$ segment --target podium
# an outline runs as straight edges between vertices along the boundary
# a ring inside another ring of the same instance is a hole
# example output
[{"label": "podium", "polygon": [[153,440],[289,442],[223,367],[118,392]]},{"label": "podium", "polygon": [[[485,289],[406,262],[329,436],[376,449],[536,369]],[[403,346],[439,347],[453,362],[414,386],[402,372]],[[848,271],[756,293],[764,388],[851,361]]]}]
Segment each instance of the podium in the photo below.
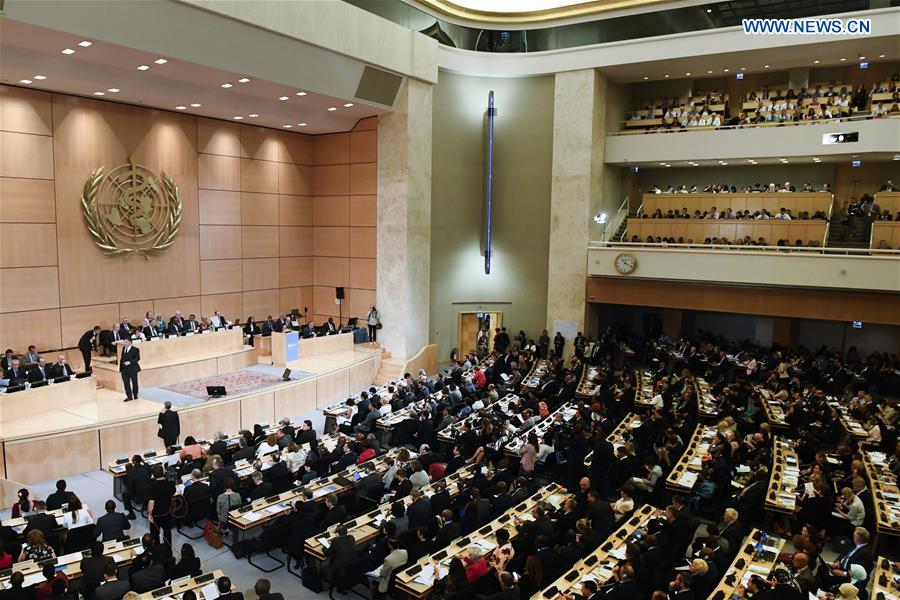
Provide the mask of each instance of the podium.
[{"label": "podium", "polygon": [[289,331],[285,332],[273,332],[271,335],[271,353],[273,365],[286,367],[289,362],[295,361],[300,358],[300,344],[299,333],[296,331]]}]

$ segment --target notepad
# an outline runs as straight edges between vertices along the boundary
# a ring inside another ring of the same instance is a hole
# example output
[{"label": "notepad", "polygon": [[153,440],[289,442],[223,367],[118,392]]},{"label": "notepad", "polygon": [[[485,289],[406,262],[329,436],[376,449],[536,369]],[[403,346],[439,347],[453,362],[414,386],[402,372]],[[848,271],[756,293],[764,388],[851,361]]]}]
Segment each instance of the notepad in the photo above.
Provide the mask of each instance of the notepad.
[{"label": "notepad", "polygon": [[254,511],[249,511],[240,516],[246,521],[253,522],[263,519],[264,515],[261,514]]},{"label": "notepad", "polygon": [[328,549],[330,546],[330,540],[327,538],[323,536],[324,537],[320,537],[316,538],[316,542],[317,540],[324,548]]},{"label": "notepad", "polygon": [[201,592],[205,600],[214,600],[219,597],[219,594],[217,586],[215,582],[213,582],[206,585],[201,588]]}]

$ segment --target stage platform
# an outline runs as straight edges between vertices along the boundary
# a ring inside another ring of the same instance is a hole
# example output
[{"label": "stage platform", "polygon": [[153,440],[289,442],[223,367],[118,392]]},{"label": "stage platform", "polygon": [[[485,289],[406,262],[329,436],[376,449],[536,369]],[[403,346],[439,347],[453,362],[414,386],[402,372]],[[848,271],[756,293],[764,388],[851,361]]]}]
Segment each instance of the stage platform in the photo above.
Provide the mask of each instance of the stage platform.
[{"label": "stage platform", "polygon": [[202,373],[182,379],[214,379],[217,375],[241,379],[241,372],[254,373],[242,379],[257,379],[243,391],[217,399],[207,399],[191,395],[191,381],[141,389],[137,400],[125,403],[123,394],[116,390],[98,387],[95,401],[83,402],[54,412],[4,421],[0,429],[1,477],[25,483],[47,480],[99,469],[115,458],[162,447],[156,420],[165,400],[171,400],[180,414],[182,433],[208,437],[218,430],[233,431],[261,422],[273,422],[282,417],[291,417],[332,404],[371,385],[380,367],[381,351],[378,346],[358,345],[349,349],[296,360],[289,363],[292,370],[291,382],[273,381],[281,375],[282,368],[260,365],[207,375]]}]

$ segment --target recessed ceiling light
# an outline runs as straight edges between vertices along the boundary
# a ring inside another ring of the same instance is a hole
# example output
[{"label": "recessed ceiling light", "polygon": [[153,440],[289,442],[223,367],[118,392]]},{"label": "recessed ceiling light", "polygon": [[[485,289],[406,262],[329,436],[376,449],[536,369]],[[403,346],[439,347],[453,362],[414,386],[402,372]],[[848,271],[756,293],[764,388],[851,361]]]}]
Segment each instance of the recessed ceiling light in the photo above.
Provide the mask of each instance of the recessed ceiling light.
[{"label": "recessed ceiling light", "polygon": [[105,94],[104,92],[100,91],[95,91],[93,94],[96,96],[104,96]]},{"label": "recessed ceiling light", "polygon": [[720,164],[725,165],[729,164],[727,163],[729,162],[724,162],[724,161]]},{"label": "recessed ceiling light", "polygon": [[730,72],[730,69],[726,69],[728,68],[724,69],[724,72]]},{"label": "recessed ceiling light", "polygon": [[255,113],[254,113],[247,115],[251,118],[257,118],[259,115]]},{"label": "recessed ceiling light", "polygon": [[671,167],[671,164],[666,164],[663,166],[667,167]]},{"label": "recessed ceiling light", "polygon": [[298,123],[297,125],[301,127],[306,127],[307,125],[307,123],[303,122],[305,123]]},{"label": "recessed ceiling light", "polygon": [[669,78],[669,75],[667,74],[663,77],[668,78]]},{"label": "recessed ceiling light", "polygon": [[292,125],[288,124],[286,124],[281,127],[285,128],[292,128]]},{"label": "recessed ceiling light", "polygon": [[764,65],[764,68],[770,68],[770,65]]},{"label": "recessed ceiling light", "polygon": [[881,54],[880,53],[879,58],[885,58],[886,55],[885,54]]},{"label": "recessed ceiling light", "polygon": [[121,90],[118,88],[109,88],[107,91],[111,93],[117,93]]},{"label": "recessed ceiling light", "polygon": [[688,72],[687,71],[686,76],[690,76],[691,74],[692,73]]},{"label": "recessed ceiling light", "polygon": [[73,49],[67,48],[61,51],[61,52],[66,55],[70,55],[75,53],[76,51]]},{"label": "recessed ceiling light", "polygon": [[335,107],[329,107],[327,110],[330,112],[335,111],[338,109]]},{"label": "recessed ceiling light", "polygon": [[348,108],[353,106],[353,103],[345,103],[343,106]]},{"label": "recessed ceiling light", "polygon": [[250,82],[250,79],[245,77],[240,79],[239,78],[239,83],[246,83]]},{"label": "recessed ceiling light", "polygon": [[660,162],[659,164],[663,166],[667,163],[664,162]]},{"label": "recessed ceiling light", "polygon": [[840,58],[841,63],[842,62],[844,62],[848,59],[844,58]]},{"label": "recessed ceiling light", "polygon": [[644,80],[648,80],[649,78],[646,76],[643,77]]},{"label": "recessed ceiling light", "polygon": [[196,108],[202,107],[202,104],[198,103],[193,103],[189,106]]},{"label": "recessed ceiling light", "polygon": [[713,72],[712,70],[708,70],[707,72],[708,74],[712,74]]},{"label": "recessed ceiling light", "polygon": [[814,60],[814,62],[813,60],[814,64],[819,64],[820,62],[820,60]]},{"label": "recessed ceiling light", "polygon": [[278,98],[280,99],[278,100],[285,101],[289,100],[289,96],[282,96]]},{"label": "recessed ceiling light", "polygon": [[303,96],[307,95],[307,92],[303,91],[300,91],[295,94],[298,96]]},{"label": "recessed ceiling light", "polygon": [[34,75],[33,78],[35,80],[45,80],[46,78],[46,76],[42,75]]},{"label": "recessed ceiling light", "polygon": [[27,79],[23,79],[19,81],[19,82],[23,84],[31,84],[32,82],[32,80]]},{"label": "recessed ceiling light", "polygon": [[866,56],[860,55],[859,58],[859,60],[865,60],[866,58]]},{"label": "recessed ceiling light", "polygon": [[141,65],[136,69],[143,71],[149,70],[151,68],[147,65]]},{"label": "recessed ceiling light", "polygon": [[236,120],[241,120],[244,118],[241,116],[234,116],[233,119]]},{"label": "recessed ceiling light", "polygon": [[163,58],[160,58],[153,61],[157,64],[162,65],[167,63],[168,62],[167,60]]},{"label": "recessed ceiling light", "polygon": [[221,84],[222,89],[223,88],[227,88],[226,89],[233,87],[231,83],[225,83]]},{"label": "recessed ceiling light", "polygon": [[83,40],[78,43],[79,46],[87,48],[88,47],[92,46],[92,42],[91,41]]},{"label": "recessed ceiling light", "polygon": [[711,13],[712,11],[712,9],[711,8],[707,8],[706,11],[707,13]]},{"label": "recessed ceiling light", "polygon": [[181,105],[174,107],[178,110],[186,110],[186,107],[182,105]]},{"label": "recessed ceiling light", "polygon": [[789,164],[790,161],[786,160],[782,162],[784,163],[782,164]]},{"label": "recessed ceiling light", "polygon": [[746,67],[741,67],[740,70],[742,71],[746,71]]}]

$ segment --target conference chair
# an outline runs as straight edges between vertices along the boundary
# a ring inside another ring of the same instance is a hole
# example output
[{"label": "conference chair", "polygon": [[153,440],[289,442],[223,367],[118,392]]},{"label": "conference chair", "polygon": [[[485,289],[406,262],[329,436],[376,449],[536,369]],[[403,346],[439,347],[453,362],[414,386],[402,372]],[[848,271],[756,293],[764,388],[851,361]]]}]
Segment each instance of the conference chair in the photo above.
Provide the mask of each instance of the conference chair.
[{"label": "conference chair", "polygon": [[64,552],[67,554],[73,553],[89,549],[97,537],[96,532],[96,525],[90,524],[68,530],[64,544]]},{"label": "conference chair", "polygon": [[[285,519],[283,518],[272,522],[269,526],[263,528],[261,535],[252,544],[247,553],[248,563],[261,571],[265,573],[271,573],[285,566],[286,562],[272,555],[273,550],[281,550],[288,540],[291,532],[290,527],[284,523]],[[268,569],[253,560],[254,554],[264,554],[277,565]]]},{"label": "conference chair", "polygon": [[[197,540],[203,537],[203,533],[205,526],[205,522],[209,520],[212,502],[212,497],[208,495],[194,499],[187,503],[186,511],[183,517],[179,519],[176,518],[176,531],[183,536],[193,540]],[[184,530],[189,529],[199,528],[201,532],[197,535],[191,535]]]}]

